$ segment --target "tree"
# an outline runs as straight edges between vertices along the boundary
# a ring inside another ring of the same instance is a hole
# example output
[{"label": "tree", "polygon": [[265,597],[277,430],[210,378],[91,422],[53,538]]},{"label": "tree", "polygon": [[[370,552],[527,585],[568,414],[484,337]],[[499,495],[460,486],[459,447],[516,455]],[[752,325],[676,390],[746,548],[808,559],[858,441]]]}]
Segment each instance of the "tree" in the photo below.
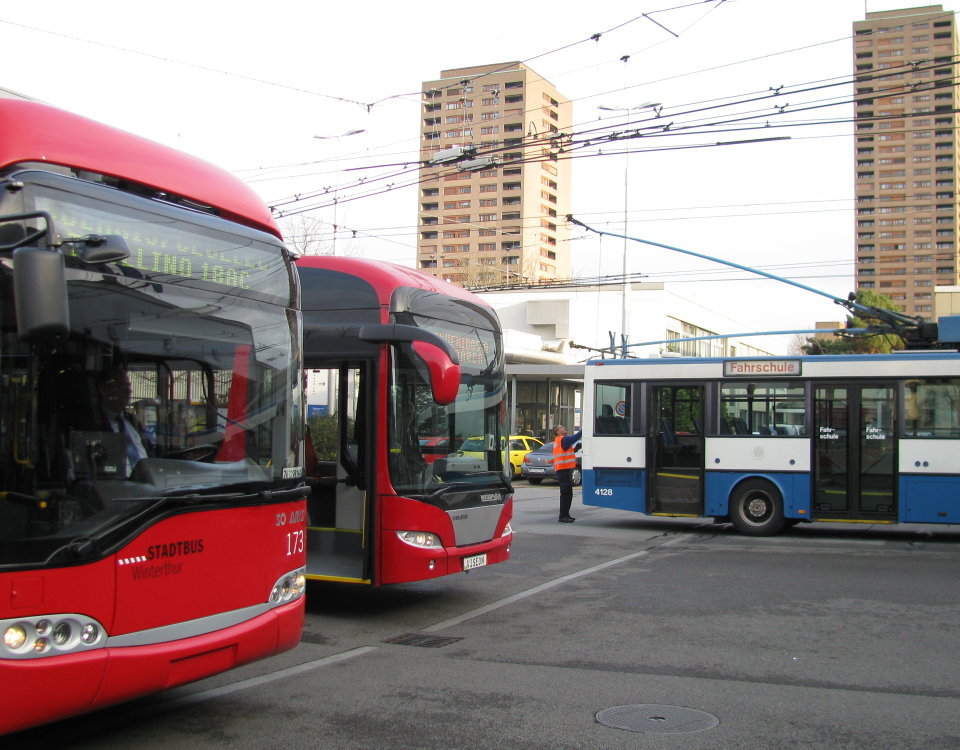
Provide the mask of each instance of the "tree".
[{"label": "tree", "polygon": [[356,247],[347,247],[347,243],[342,242],[335,246],[333,240],[334,226],[316,217],[305,214],[299,214],[279,221],[280,227],[286,246],[299,255],[310,256],[333,255],[354,256],[359,254]]},{"label": "tree", "polygon": [[310,416],[306,425],[310,431],[316,458],[322,461],[336,461],[339,457],[339,438],[338,429],[339,423],[336,415],[318,415]]},{"label": "tree", "polygon": [[[887,353],[905,348],[905,342],[901,337],[893,333],[878,333],[869,335],[847,335],[841,334],[832,339],[824,339],[808,336],[805,343],[801,346],[802,353],[810,355],[868,353]],[[858,304],[868,307],[899,312],[898,306],[888,296],[867,289],[857,291],[855,299]],[[848,316],[846,325],[848,329],[854,328],[861,329],[884,323],[881,319],[864,314]]]}]

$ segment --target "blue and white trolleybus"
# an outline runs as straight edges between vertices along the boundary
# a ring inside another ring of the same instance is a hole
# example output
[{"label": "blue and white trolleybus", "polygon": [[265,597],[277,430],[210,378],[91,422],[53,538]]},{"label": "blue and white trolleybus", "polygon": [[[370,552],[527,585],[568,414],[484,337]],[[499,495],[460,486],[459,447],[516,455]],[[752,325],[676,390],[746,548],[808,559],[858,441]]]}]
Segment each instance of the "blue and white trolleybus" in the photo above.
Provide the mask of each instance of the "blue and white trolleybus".
[{"label": "blue and white trolleybus", "polygon": [[758,358],[685,358],[592,360],[585,367],[583,445],[583,502],[588,505],[629,510],[655,516],[708,517],[730,521],[742,534],[769,535],[803,520],[857,523],[960,523],[960,356],[955,352],[904,352],[892,354]]}]

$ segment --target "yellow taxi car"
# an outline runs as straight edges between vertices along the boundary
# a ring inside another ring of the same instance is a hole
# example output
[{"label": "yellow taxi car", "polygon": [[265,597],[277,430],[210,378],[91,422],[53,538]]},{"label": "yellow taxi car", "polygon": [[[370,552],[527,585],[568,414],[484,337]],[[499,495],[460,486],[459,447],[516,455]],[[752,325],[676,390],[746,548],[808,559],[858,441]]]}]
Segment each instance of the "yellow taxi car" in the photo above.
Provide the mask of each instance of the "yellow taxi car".
[{"label": "yellow taxi car", "polygon": [[513,470],[513,477],[516,478],[520,476],[521,468],[523,464],[523,460],[527,453],[542,446],[543,442],[536,438],[522,435],[510,436],[509,460]]},{"label": "yellow taxi car", "polygon": [[[509,439],[509,460],[514,478],[519,478],[524,456],[529,452],[543,445],[539,439],[524,435],[512,435]],[[484,454],[485,438],[477,436],[468,438],[460,445],[459,450],[463,455],[480,457]]]}]

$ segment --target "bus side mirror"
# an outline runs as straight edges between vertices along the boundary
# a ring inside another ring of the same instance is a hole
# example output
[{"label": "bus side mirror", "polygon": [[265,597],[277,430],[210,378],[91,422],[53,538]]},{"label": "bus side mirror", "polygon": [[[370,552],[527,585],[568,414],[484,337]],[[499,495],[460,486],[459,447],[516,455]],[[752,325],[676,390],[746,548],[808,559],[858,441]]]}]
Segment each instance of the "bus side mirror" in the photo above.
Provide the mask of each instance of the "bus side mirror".
[{"label": "bus side mirror", "polygon": [[459,364],[455,350],[446,340],[434,333],[415,326],[400,324],[373,324],[360,327],[357,334],[360,339],[374,343],[389,343],[394,344],[411,343],[413,351],[427,366],[430,377],[434,401],[440,405],[448,405],[454,402],[458,393],[461,375]]},{"label": "bus side mirror", "polygon": [[43,340],[67,335],[70,327],[64,256],[58,251],[44,250],[37,247],[19,247],[13,253],[13,269],[17,326],[20,338],[26,340]]},{"label": "bus side mirror", "polygon": [[[105,235],[101,236],[90,236],[76,240],[68,240],[81,245],[79,256],[82,262],[89,264],[99,264],[123,261],[130,257],[130,251],[124,238],[119,235]],[[69,241],[64,239],[64,243]]]},{"label": "bus side mirror", "polygon": [[414,341],[412,345],[414,352],[427,365],[430,375],[433,398],[438,405],[449,405],[455,401],[459,389],[461,372],[459,365],[452,361],[445,350],[431,343],[423,341]]}]

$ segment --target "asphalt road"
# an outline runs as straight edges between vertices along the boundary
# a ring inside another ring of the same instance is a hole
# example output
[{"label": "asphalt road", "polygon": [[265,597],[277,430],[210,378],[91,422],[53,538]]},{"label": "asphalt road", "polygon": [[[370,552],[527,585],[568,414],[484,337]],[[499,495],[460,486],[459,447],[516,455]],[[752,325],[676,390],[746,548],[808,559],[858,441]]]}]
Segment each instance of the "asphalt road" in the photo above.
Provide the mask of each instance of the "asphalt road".
[{"label": "asphalt road", "polygon": [[304,643],[288,654],[156,696],[7,738],[9,747],[144,748],[443,748],[711,748],[960,748],[960,530],[956,527],[802,525],[774,538],[743,538],[727,526],[698,520],[664,521],[583,506],[576,490],[573,524],[557,524],[557,487],[552,482],[533,487],[517,482],[513,560],[437,581],[370,590],[328,585],[310,587]]}]

